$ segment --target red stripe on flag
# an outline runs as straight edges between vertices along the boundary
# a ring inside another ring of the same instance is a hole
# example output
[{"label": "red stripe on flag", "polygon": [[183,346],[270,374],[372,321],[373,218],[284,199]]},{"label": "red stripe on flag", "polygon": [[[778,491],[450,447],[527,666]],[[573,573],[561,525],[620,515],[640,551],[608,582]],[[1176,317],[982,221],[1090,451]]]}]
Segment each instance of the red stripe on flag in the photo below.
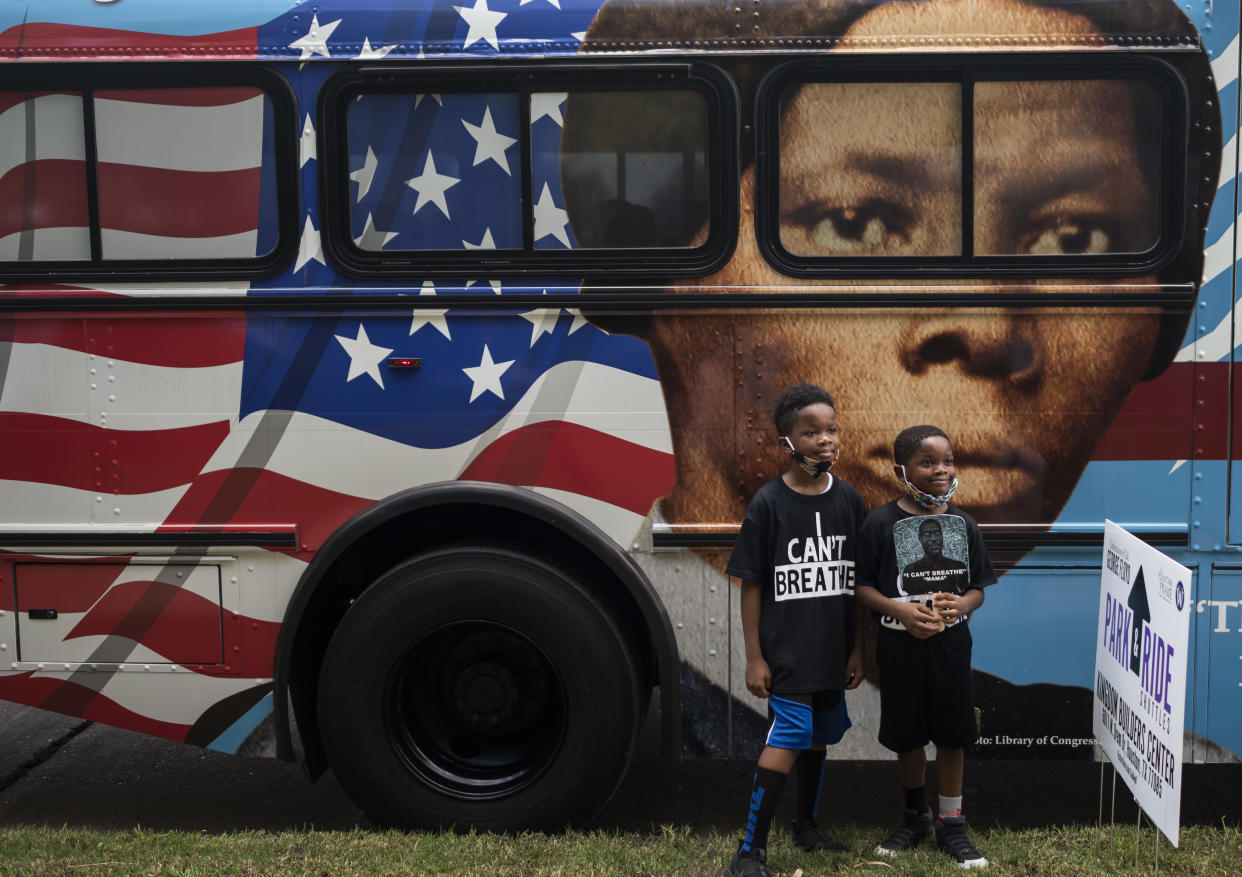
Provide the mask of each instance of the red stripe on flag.
[{"label": "red stripe on flag", "polygon": [[237,171],[201,172],[161,169],[101,162],[98,166],[101,224],[104,228],[167,237],[185,238],[212,237],[253,231],[258,227],[261,169],[257,167]]},{"label": "red stripe on flag", "polygon": [[[1156,460],[1223,459],[1226,448],[1224,439],[1227,414],[1222,406],[1219,412],[1201,409],[1200,413],[1208,419],[1203,430],[1195,432],[1193,400],[1196,392],[1196,374],[1210,381],[1228,380],[1228,366],[1224,363],[1174,363],[1157,379],[1138,384],[1091,455],[1093,460]],[[1195,448],[1204,448],[1204,455],[1194,455]],[[1196,444],[1196,435],[1205,440]]]},{"label": "red stripe on flag", "polygon": [[138,32],[55,23],[28,22],[0,32],[0,57],[23,58],[50,58],[61,61],[78,58],[175,57],[214,56],[252,59],[257,57],[257,26],[225,32],[189,36]]},{"label": "red stripe on flag", "polygon": [[174,429],[137,431],[116,430],[45,415],[0,411],[0,479],[51,484],[88,491],[102,490],[124,494],[139,494],[172,488],[191,483],[229,433],[229,422],[221,421]]},{"label": "red stripe on flag", "polygon": [[211,107],[240,103],[264,94],[260,89],[252,87],[170,87],[162,88],[112,90],[102,90],[94,92],[96,99],[103,99],[170,106]]},{"label": "red stripe on flag", "polygon": [[85,166],[83,162],[64,159],[45,159],[25,163],[12,169],[0,177],[0,238],[31,229],[50,228],[85,228],[88,224]]},{"label": "red stripe on flag", "polygon": [[43,607],[51,607],[64,614],[84,612],[96,603],[128,565],[129,557],[111,557],[69,561],[53,561],[46,558],[31,558],[26,562],[19,561],[13,565],[20,610]]},{"label": "red stripe on flag", "polygon": [[183,741],[191,726],[157,720],[132,712],[104,695],[93,690],[69,681],[56,678],[34,676],[32,672],[0,676],[0,699],[59,712],[64,714],[176,741]]},{"label": "red stripe on flag", "polygon": [[220,677],[242,677],[259,678],[272,676],[275,663],[276,645],[281,626],[280,622],[260,620],[230,612],[225,612],[224,631],[227,665],[184,665],[188,669],[205,676]]},{"label": "red stripe on flag", "polygon": [[3,320],[12,327],[5,339],[15,343],[30,344],[40,344],[83,352],[87,351],[87,338],[82,318],[54,318],[48,319],[30,318]]},{"label": "red stripe on flag", "polygon": [[61,94],[66,94],[81,98],[81,92],[57,91],[0,91],[0,113],[1,113],[28,100],[48,95]]},{"label": "red stripe on flag", "polygon": [[186,312],[166,315],[116,315],[106,318],[92,318],[85,321],[89,352],[129,362],[177,368],[214,367],[240,362],[244,354],[246,319],[243,312]]},{"label": "red stripe on flag", "polygon": [[[245,340],[245,316],[240,313],[203,313],[188,312],[158,316],[119,314],[102,317],[76,317],[16,319],[8,321],[12,326],[10,340],[16,343],[41,344],[137,363],[175,368],[215,367],[242,361]],[[66,290],[55,289],[58,294]]]},{"label": "red stripe on flag", "polygon": [[190,525],[238,529],[295,525],[301,550],[314,551],[348,519],[374,503],[370,500],[339,493],[268,471],[248,467],[205,473],[196,479],[160,528],[160,532],[170,531],[179,526]]},{"label": "red stripe on flag", "polygon": [[[122,293],[91,288],[61,284],[0,284],[0,297],[20,298],[53,296],[66,298],[119,297],[125,297]],[[0,325],[12,321],[0,320]]]},{"label": "red stripe on flag", "polygon": [[10,701],[82,718],[166,739],[181,742],[190,731],[190,725],[161,721],[126,709],[112,699],[92,689],[64,679],[35,676],[30,672],[0,677],[0,701]]},{"label": "red stripe on flag", "polygon": [[112,588],[86,613],[65,639],[86,636],[120,636],[141,644],[173,663],[222,663],[221,608],[218,604],[182,587],[157,581],[127,581]]},{"label": "red stripe on flag", "polygon": [[[499,438],[486,448],[462,473],[461,478],[554,489],[580,494],[644,515],[648,513],[654,501],[670,491],[674,478],[673,456],[572,423],[553,421],[523,427]],[[618,478],[619,471],[628,475]]]}]

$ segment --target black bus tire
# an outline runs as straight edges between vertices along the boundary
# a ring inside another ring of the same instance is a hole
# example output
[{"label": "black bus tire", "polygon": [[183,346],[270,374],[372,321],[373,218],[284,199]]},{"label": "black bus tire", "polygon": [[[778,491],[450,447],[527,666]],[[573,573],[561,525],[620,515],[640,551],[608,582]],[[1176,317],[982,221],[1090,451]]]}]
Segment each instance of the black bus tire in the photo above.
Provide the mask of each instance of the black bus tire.
[{"label": "black bus tire", "polygon": [[640,713],[639,684],[627,638],[606,608],[565,572],[542,560],[509,548],[472,545],[441,549],[418,556],[390,570],[351,605],[329,643],[319,682],[318,719],[329,762],[346,793],[376,824],[404,828],[474,828],[487,831],[548,830],[590,819],[619,786],[635,747]]}]

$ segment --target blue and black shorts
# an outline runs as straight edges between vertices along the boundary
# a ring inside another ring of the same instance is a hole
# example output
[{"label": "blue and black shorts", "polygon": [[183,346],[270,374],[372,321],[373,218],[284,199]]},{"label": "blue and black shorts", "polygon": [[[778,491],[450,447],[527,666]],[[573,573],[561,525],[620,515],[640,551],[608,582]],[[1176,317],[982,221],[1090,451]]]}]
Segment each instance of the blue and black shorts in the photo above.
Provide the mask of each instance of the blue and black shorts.
[{"label": "blue and black shorts", "polygon": [[769,717],[771,725],[766,742],[767,746],[789,750],[811,749],[815,744],[829,745],[839,742],[851,724],[841,689],[831,689],[811,693],[783,694],[772,693],[769,698]]}]

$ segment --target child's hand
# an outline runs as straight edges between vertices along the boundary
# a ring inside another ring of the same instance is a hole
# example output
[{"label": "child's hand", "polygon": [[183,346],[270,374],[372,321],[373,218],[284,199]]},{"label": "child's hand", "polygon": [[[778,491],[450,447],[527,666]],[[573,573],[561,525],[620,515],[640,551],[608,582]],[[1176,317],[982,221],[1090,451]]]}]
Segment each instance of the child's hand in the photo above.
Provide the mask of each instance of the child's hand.
[{"label": "child's hand", "polygon": [[747,660],[745,680],[747,688],[755,697],[766,698],[770,695],[771,675],[769,666],[764,658],[760,657]]},{"label": "child's hand", "polygon": [[923,603],[915,601],[905,603],[898,603],[894,616],[914,636],[921,639],[925,639],[940,632],[944,623]]},{"label": "child's hand", "polygon": [[951,625],[960,619],[962,613],[960,597],[952,593],[937,593],[933,595],[932,602],[934,613],[947,624]]},{"label": "child's hand", "polygon": [[863,654],[861,648],[851,651],[847,662],[846,673],[846,689],[851,690],[857,688],[860,684],[863,678],[864,671],[863,664]]}]

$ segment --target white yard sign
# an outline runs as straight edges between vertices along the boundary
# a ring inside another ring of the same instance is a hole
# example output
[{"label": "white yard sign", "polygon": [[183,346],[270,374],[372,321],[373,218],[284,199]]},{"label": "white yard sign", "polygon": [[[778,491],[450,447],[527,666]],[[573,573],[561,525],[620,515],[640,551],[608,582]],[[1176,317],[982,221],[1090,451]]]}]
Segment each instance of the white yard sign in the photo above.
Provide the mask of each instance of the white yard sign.
[{"label": "white yard sign", "polygon": [[1191,579],[1189,571],[1110,521],[1106,525],[1097,635],[1094,731],[1097,740],[1153,823],[1177,846],[1179,834],[1186,671]]}]

